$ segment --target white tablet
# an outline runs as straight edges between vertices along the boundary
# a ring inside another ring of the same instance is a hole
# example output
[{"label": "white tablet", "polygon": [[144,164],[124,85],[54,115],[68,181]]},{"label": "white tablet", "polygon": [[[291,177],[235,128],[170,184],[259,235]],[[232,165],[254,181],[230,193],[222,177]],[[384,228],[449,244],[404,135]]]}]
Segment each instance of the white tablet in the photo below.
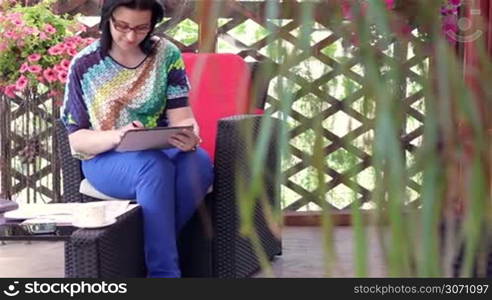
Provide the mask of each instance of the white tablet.
[{"label": "white tablet", "polygon": [[164,127],[146,128],[142,128],[132,129],[126,132],[122,139],[120,143],[114,150],[120,152],[132,151],[136,151],[152,149],[161,149],[175,147],[169,143],[169,138],[175,135],[185,129],[193,130],[193,126],[180,126],[178,127]]}]

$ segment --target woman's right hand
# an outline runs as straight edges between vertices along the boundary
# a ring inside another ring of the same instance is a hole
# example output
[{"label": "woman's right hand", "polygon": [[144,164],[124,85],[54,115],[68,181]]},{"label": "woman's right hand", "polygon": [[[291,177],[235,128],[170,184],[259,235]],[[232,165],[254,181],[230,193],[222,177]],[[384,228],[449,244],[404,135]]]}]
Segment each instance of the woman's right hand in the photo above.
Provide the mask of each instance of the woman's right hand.
[{"label": "woman's right hand", "polygon": [[126,132],[132,129],[140,128],[144,128],[144,125],[139,121],[132,121],[132,122],[125,126],[118,129],[112,130],[111,135],[112,133],[113,138],[112,138],[114,146],[115,147],[119,145],[122,139]]}]

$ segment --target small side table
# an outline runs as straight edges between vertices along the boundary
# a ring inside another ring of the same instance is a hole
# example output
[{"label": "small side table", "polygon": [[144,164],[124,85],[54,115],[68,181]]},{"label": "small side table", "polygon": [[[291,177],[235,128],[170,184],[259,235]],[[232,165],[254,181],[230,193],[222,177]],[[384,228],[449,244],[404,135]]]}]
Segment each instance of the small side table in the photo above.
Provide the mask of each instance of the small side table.
[{"label": "small side table", "polygon": [[2,214],[8,211],[13,210],[18,208],[18,204],[16,202],[9,200],[0,198],[0,214]]},{"label": "small side table", "polygon": [[4,244],[4,241],[15,240],[21,240],[32,241],[36,240],[41,241],[48,241],[69,240],[71,234],[76,228],[72,226],[57,226],[56,233],[44,234],[34,234],[30,233],[22,226],[20,221],[13,221],[5,219],[4,214],[5,212],[16,209],[18,208],[18,204],[13,201],[0,198],[0,243]]},{"label": "small side table", "polygon": [[[18,208],[18,204],[16,202],[9,200],[1,198],[0,199],[0,224],[2,224],[4,223],[4,219],[3,214],[8,211],[13,210]],[[3,241],[4,240],[0,241],[0,245],[4,245],[6,243]]]}]

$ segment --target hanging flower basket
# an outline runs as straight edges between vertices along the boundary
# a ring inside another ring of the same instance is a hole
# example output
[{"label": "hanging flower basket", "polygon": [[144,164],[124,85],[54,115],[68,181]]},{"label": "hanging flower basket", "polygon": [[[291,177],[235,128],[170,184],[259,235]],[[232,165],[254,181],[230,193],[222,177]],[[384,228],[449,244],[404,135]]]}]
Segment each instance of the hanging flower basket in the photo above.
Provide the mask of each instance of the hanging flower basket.
[{"label": "hanging flower basket", "polygon": [[10,98],[14,98],[20,95],[29,87],[36,89],[39,85],[43,85],[49,89],[52,96],[60,95],[67,79],[69,63],[75,54],[94,40],[90,38],[82,38],[79,34],[85,31],[85,26],[76,22],[74,18],[67,15],[57,15],[50,9],[55,0],[46,0],[32,6],[22,6],[18,3],[7,1],[1,2],[2,8],[0,12],[0,93]]},{"label": "hanging flower basket", "polygon": [[[369,16],[368,9],[372,1],[380,1],[381,7],[388,10],[389,31],[382,33],[377,31],[375,26],[370,27],[369,30],[374,38],[376,47],[383,51],[390,44],[394,38],[398,37],[403,39],[410,38],[414,29],[418,29],[422,39],[425,40],[434,32],[437,26],[441,27],[442,35],[453,45],[456,41],[454,37],[458,34],[459,29],[457,24],[458,20],[459,10],[462,5],[463,0],[441,0],[433,2],[428,0],[339,0],[344,19],[351,21],[363,19],[369,24],[376,24],[378,23],[374,15]],[[343,43],[346,48],[350,48],[354,44],[357,48],[360,44],[360,33],[355,22],[347,22],[344,32],[345,37]],[[420,18],[419,15],[425,13],[435,14],[435,17]]]}]

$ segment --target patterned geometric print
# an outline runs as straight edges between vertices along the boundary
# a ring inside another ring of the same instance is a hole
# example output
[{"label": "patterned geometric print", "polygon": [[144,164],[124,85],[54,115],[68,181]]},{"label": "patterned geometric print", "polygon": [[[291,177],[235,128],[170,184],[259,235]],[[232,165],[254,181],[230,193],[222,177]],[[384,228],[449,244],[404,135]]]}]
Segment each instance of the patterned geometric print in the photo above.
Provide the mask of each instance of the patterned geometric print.
[{"label": "patterned geometric print", "polygon": [[[88,83],[94,85],[89,89],[95,93],[88,100],[88,104],[90,119],[95,121],[92,126],[103,130],[108,130],[121,127],[128,124],[133,120],[139,119],[138,114],[158,116],[165,106],[165,102],[164,89],[154,89],[150,88],[157,82],[155,68],[156,56],[152,56],[147,58],[142,65],[134,69],[128,69],[118,65],[112,58],[108,57],[100,63],[109,71],[101,74],[97,81],[93,78],[88,80]],[[152,97],[154,90],[158,93],[157,97]],[[149,125],[147,120],[140,120],[147,126]],[[89,71],[88,74],[97,74]],[[159,102],[159,98],[164,100]],[[148,109],[140,109],[144,107]]]},{"label": "patterned geometric print", "polygon": [[[182,85],[169,85],[168,88],[168,93],[172,95],[174,96],[172,97],[178,98],[187,97],[189,92],[190,87],[189,86],[189,82],[186,86]],[[170,59],[170,61],[174,61],[174,63],[170,64],[168,72],[170,72],[173,70],[183,70],[185,69],[184,62],[182,59]],[[175,52],[168,52],[172,55],[174,55],[177,53]]]},{"label": "patterned geometric print", "polygon": [[100,52],[100,44],[98,40],[75,56],[73,64],[70,68],[69,75],[62,112],[62,119],[70,133],[82,128],[88,128],[96,130],[107,130],[119,128],[128,124],[136,119],[143,123],[145,127],[156,127],[163,116],[163,112],[170,103],[173,108],[187,106],[187,96],[190,88],[188,79],[185,72],[184,65],[179,49],[172,43],[164,39],[160,39],[156,43],[154,51],[136,68],[128,68],[121,65],[109,56],[102,56]]}]

